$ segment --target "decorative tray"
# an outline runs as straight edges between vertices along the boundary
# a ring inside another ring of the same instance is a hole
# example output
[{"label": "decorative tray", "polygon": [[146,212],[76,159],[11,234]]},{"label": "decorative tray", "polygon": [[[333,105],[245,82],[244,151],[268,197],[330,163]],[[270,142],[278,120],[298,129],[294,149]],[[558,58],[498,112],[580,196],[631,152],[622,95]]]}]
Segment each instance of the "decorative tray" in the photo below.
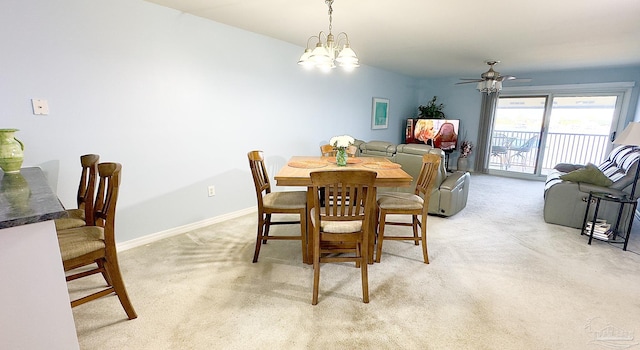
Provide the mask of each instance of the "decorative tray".
[{"label": "decorative tray", "polygon": [[304,160],[300,161],[291,161],[287,163],[288,166],[296,168],[319,168],[326,167],[328,164],[325,162],[317,160]]},{"label": "decorative tray", "polygon": [[375,169],[396,169],[401,168],[401,165],[396,163],[388,162],[368,162],[363,164],[364,167]]},{"label": "decorative tray", "polygon": [[[352,157],[347,157],[347,164],[358,164],[362,162],[364,161],[360,158]],[[326,161],[330,163],[334,163],[335,164],[337,162],[335,157],[325,157]]]}]

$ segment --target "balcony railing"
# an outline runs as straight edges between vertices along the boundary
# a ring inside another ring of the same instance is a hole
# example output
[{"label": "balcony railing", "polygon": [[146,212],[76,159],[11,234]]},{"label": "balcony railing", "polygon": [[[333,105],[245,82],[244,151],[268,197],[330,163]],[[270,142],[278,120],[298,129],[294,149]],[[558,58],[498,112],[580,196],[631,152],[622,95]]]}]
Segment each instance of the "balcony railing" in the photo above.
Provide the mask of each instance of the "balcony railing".
[{"label": "balcony railing", "polygon": [[[559,163],[585,164],[589,162],[599,165],[605,158],[610,135],[573,134],[563,133],[548,133],[542,161],[542,175],[547,174],[553,167]],[[527,173],[534,173],[536,164],[536,156],[539,144],[539,133],[504,130],[495,130],[493,134],[491,154],[489,168]],[[527,141],[534,139],[530,148],[525,148]]]}]

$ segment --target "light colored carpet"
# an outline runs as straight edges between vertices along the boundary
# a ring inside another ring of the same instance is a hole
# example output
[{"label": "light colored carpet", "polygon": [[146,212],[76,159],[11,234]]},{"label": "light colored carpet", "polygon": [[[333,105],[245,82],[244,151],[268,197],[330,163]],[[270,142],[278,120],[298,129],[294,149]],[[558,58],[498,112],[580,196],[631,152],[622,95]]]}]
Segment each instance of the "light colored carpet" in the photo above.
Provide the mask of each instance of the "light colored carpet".
[{"label": "light colored carpet", "polygon": [[[531,349],[605,349],[620,345],[640,349],[640,240],[637,221],[627,252],[619,246],[597,241],[590,246],[578,230],[544,223],[542,216],[543,183],[484,175],[473,175],[467,208],[451,218],[430,217],[428,225],[430,265],[422,263],[421,248],[405,242],[385,242],[381,264],[371,265],[369,270],[370,304],[362,303],[359,271],[350,264],[322,264],[319,305],[311,306],[312,267],[301,263],[299,242],[272,241],[262,248],[259,263],[252,264],[257,216],[249,215],[120,253],[121,266],[131,299],[140,317],[129,322],[115,295],[73,308],[81,349]],[[101,277],[97,276],[70,284],[70,292],[86,291],[92,283],[101,283]],[[297,230],[297,226],[279,227],[273,230]]]}]

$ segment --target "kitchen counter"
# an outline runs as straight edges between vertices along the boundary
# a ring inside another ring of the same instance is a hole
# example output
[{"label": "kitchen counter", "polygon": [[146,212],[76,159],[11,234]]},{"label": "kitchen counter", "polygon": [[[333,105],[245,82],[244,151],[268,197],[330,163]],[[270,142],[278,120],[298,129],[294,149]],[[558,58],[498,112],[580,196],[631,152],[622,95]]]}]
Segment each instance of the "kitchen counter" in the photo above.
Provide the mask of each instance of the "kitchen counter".
[{"label": "kitchen counter", "polygon": [[23,168],[19,173],[11,174],[0,172],[0,229],[19,226],[34,223],[55,219],[67,215],[64,208],[57,197],[50,188],[42,169],[35,167]]},{"label": "kitchen counter", "polygon": [[10,174],[0,172],[0,281],[0,349],[47,349],[74,350],[79,348],[55,227],[53,219],[65,216],[64,208],[49,186],[42,170],[35,168],[21,168],[20,173]]}]

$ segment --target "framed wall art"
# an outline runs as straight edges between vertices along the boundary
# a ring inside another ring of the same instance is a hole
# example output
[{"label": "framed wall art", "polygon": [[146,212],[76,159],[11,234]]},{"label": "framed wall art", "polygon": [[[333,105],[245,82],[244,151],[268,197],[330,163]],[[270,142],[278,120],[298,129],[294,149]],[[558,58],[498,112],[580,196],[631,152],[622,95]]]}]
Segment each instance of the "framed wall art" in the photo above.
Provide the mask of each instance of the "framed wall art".
[{"label": "framed wall art", "polygon": [[372,129],[387,129],[388,127],[389,101],[389,99],[383,98],[377,98],[373,97],[372,114]]}]

